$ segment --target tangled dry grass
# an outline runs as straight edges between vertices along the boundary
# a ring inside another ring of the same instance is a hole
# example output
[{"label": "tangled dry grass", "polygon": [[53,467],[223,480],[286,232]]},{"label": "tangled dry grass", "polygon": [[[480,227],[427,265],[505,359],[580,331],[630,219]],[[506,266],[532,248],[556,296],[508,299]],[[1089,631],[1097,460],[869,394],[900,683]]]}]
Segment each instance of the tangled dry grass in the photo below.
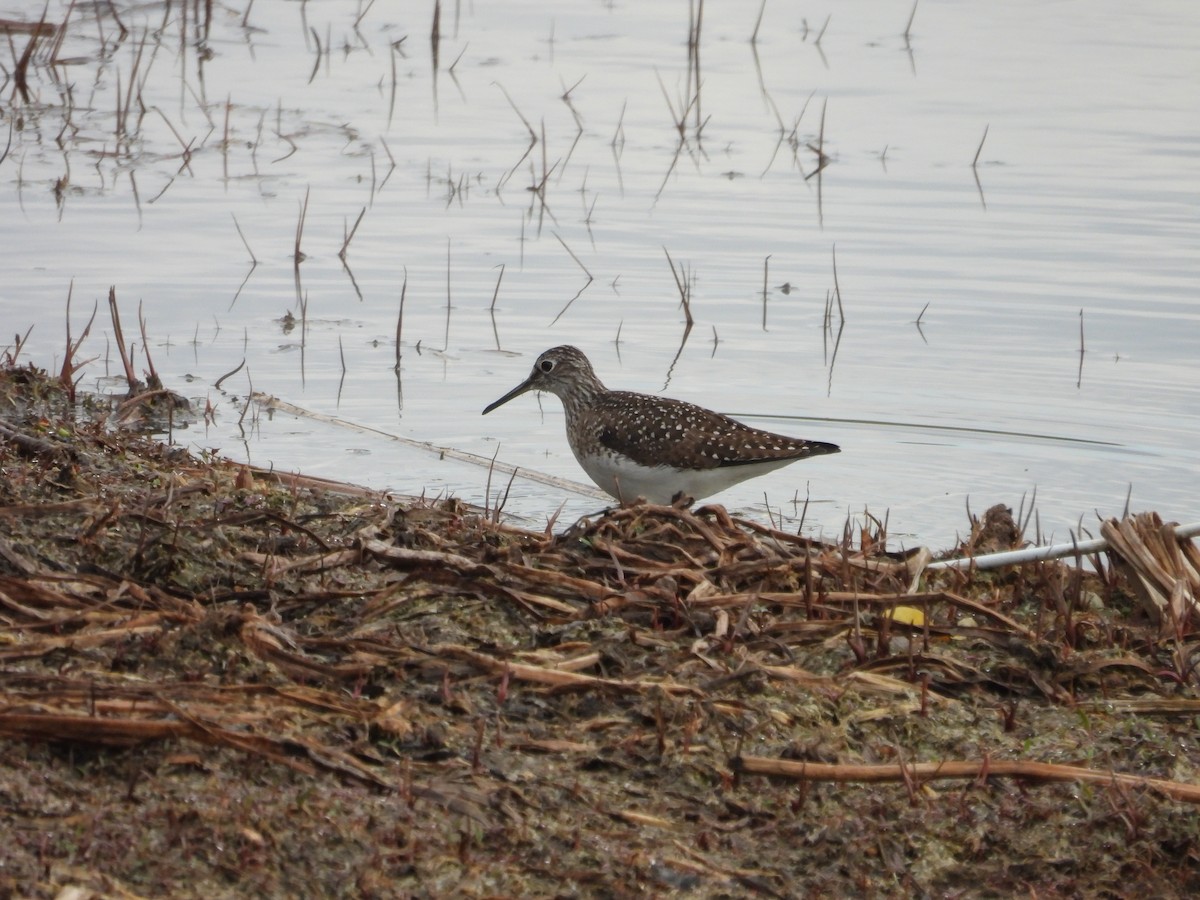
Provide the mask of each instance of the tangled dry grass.
[{"label": "tangled dry grass", "polygon": [[[720,506],[615,508],[555,533],[517,530],[456,502],[397,501],[348,487],[255,471],[86,422],[57,382],[28,367],[0,374],[0,739],[0,818],[7,836],[0,892],[27,896],[398,896],[662,895],[695,896],[1127,895],[1132,885],[1167,896],[1200,888],[1197,741],[1196,547],[1159,543],[1153,515],[1112,525],[1130,540],[1120,556],[978,571],[926,573],[927,552],[892,554],[878,528],[824,544],[730,516]],[[1021,539],[1001,507],[975,527],[963,550],[1001,549]]]}]

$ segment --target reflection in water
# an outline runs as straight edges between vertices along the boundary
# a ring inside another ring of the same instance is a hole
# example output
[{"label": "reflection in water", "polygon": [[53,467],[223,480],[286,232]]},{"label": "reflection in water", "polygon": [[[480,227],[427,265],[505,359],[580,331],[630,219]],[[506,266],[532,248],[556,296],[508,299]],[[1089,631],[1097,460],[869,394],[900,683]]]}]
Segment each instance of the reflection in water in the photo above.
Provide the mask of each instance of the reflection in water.
[{"label": "reflection in water", "polygon": [[621,158],[625,143],[624,120],[628,102],[627,97],[622,106],[610,145],[619,192],[622,198],[625,194],[625,189],[621,171]]},{"label": "reflection in water", "polygon": [[928,346],[929,342],[922,328],[922,319],[929,306],[929,302],[927,301],[921,310],[917,318],[913,323],[921,337],[923,342]]},{"label": "reflection in water", "polygon": [[[833,291],[827,291],[823,325],[823,344],[827,368],[827,396],[832,396],[833,375],[846,319],[845,319],[837,268],[836,245],[832,249],[832,266],[834,285]],[[835,335],[833,331],[833,311],[835,302],[838,315],[838,323]],[[832,339],[832,353],[828,346]]]},{"label": "reflection in water", "polygon": [[524,125],[529,135],[529,143],[519,158],[497,184],[496,189],[497,195],[529,156],[538,142],[537,134],[503,85],[496,81],[496,86],[504,95],[510,106]]},{"label": "reflection in water", "polygon": [[[835,334],[832,329],[832,320],[827,311],[823,333],[823,343],[826,353],[827,375],[827,396],[832,396],[833,375],[844,328],[845,323],[844,319],[840,319]],[[832,338],[832,352],[829,352],[829,343]]]},{"label": "reflection in water", "polygon": [[806,181],[816,176],[817,213],[819,226],[824,228],[823,181],[823,173],[830,160],[824,151],[827,98],[823,100],[817,142],[815,146],[811,143],[806,145],[809,150],[813,152],[816,157],[816,167],[814,171],[803,176]]},{"label": "reflection in water", "polygon": [[258,265],[258,260],[254,253],[239,224],[235,215],[231,213],[234,222],[235,228],[246,249],[250,256],[251,264],[240,284],[231,301],[228,310],[231,311],[236,303],[238,298],[246,286]]},{"label": "reflection in water", "polygon": [[[657,205],[667,187],[684,150],[699,169],[702,158],[709,159],[703,148],[702,133],[709,120],[702,116],[701,101],[700,44],[703,19],[703,2],[696,7],[689,3],[689,13],[687,47],[687,62],[684,95],[673,101],[656,68],[655,73],[659,88],[667,105],[677,137],[671,159],[654,199]],[[689,117],[693,121],[689,127]]]}]

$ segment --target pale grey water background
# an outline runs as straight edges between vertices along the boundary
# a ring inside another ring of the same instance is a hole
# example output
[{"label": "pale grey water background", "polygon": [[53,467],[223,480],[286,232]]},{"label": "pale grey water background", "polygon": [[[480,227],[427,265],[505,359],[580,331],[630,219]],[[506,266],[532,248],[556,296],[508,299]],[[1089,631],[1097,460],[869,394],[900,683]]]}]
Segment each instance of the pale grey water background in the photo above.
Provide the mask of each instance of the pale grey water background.
[{"label": "pale grey water background", "polygon": [[[173,437],[195,449],[411,493],[444,491],[482,504],[487,471],[361,432],[279,413],[238,420],[250,386],[301,407],[394,434],[585,482],[566,444],[558,401],[527,396],[482,419],[480,409],[523,378],[539,351],[560,342],[582,346],[607,384],[693,400],[782,432],[838,442],[845,450],[744,483],[716,498],[738,512],[792,516],[808,494],[806,528],[832,534],[868,507],[904,542],[948,546],[973,511],[1033,492],[1043,528],[1061,538],[1082,518],[1119,513],[1132,484],[1132,506],[1190,522],[1200,517],[1200,8],[1191,2],[920,3],[906,50],[910,2],[767,3],[754,56],[755,4],[706,2],[700,42],[702,139],[692,116],[678,164],[671,108],[686,105],[688,4],[482,3],[444,6],[436,87],[430,65],[431,3],[270,2],[219,6],[207,40],[171,6],[116,4],[127,38],[105,8],[74,8],[56,66],[41,51],[28,72],[34,100],[23,105],[10,78],[2,92],[0,181],[0,325],[6,337],[35,325],[23,357],[50,367],[62,360],[66,290],[74,278],[73,329],[78,335],[96,299],[103,311],[82,356],[94,356],[84,387],[115,373],[102,301],[115,284],[130,337],[141,302],[155,361],[169,387],[220,410],[214,427],[198,422]],[[505,508],[539,525],[565,500],[564,520],[600,507],[596,499],[517,479]],[[126,94],[134,66],[145,112],[114,158],[117,98]],[[833,363],[824,313],[834,245],[846,321]],[[298,211],[309,191],[300,274],[307,324],[285,334],[280,318],[300,311],[291,258]],[[679,353],[684,321],[663,249],[692,272],[694,329]],[[393,370],[396,317],[407,270],[400,386]],[[7,3],[0,18],[37,20],[42,6]],[[823,106],[829,166],[812,175]],[[346,232],[366,209],[347,256],[353,282],[337,256]],[[763,258],[770,256],[767,326],[763,329]],[[248,368],[215,391],[212,383],[244,358]],[[61,23],[68,4],[52,1],[46,20]],[[259,262],[252,270],[233,215]],[[1081,309],[1087,352],[1079,372]],[[448,243],[452,308],[446,325]],[[528,189],[544,177],[544,204]]]}]

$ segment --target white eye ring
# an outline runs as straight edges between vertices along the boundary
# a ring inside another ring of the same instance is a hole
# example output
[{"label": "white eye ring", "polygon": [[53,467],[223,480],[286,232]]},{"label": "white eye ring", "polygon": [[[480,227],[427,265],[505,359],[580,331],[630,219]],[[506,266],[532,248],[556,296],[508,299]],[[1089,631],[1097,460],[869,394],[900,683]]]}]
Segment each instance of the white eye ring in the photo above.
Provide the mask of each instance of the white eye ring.
[{"label": "white eye ring", "polygon": [[539,365],[541,372],[548,374],[555,368],[555,361],[547,359],[540,362]]}]

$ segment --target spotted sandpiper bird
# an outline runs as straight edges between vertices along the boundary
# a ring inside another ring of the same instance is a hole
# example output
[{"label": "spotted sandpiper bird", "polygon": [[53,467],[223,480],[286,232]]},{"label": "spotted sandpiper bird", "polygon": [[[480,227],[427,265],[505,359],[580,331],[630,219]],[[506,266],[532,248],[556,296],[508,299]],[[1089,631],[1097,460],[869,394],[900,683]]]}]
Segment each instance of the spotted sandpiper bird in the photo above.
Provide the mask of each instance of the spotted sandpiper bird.
[{"label": "spotted sandpiper bird", "polygon": [[559,346],[541,353],[527,379],[483,410],[484,415],[527,391],[553,392],[564,404],[568,442],[578,462],[595,484],[623,503],[641,498],[664,505],[685,496],[697,500],[806,457],[840,452],[835,444],[792,438],[753,428],[726,416],[688,402],[627,391],[608,390],[598,378],[585,354],[573,346]]}]

